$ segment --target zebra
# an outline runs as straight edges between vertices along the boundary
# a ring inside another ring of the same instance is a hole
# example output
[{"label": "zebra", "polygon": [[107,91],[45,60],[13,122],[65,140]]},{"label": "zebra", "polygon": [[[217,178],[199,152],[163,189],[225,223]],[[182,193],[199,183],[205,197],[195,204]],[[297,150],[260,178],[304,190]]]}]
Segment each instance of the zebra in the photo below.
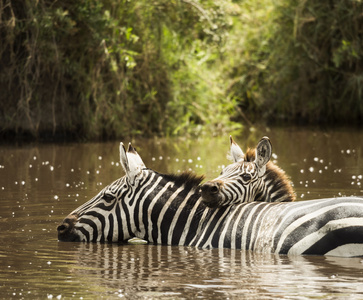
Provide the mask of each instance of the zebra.
[{"label": "zebra", "polygon": [[219,176],[215,179],[207,182],[202,185],[202,196],[205,203],[208,207],[224,206],[246,202],[258,201],[269,202],[290,202],[296,199],[292,184],[284,171],[272,162],[270,160],[272,153],[272,146],[268,137],[263,137],[260,141],[255,149],[247,149],[246,155],[230,135],[230,157],[233,163],[225,168]]},{"label": "zebra", "polygon": [[251,202],[213,208],[207,207],[201,199],[200,187],[203,177],[188,173],[176,175],[159,173],[147,168],[134,148],[130,144],[127,151],[121,142],[120,147],[120,161],[126,175],[104,188],[93,198],[69,214],[57,228],[59,241],[88,242],[124,242],[134,237],[140,238],[152,244],[179,245],[201,248],[226,248],[252,250],[257,252],[294,255],[308,254],[344,256],[363,256],[363,198],[353,197],[303,201],[299,202]]}]

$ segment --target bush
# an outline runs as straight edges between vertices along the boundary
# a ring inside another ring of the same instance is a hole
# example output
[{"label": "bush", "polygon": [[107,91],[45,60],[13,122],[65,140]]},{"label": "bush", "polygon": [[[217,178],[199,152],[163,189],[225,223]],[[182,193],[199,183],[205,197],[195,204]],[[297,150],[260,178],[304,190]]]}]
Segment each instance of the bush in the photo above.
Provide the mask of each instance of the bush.
[{"label": "bush", "polygon": [[[67,136],[71,135],[88,139],[107,138],[138,134],[149,135],[186,133],[203,126],[213,131],[221,124],[231,125],[226,114],[231,109],[228,101],[220,101],[224,91],[211,92],[217,90],[215,82],[205,82],[204,76],[209,76],[208,66],[216,59],[227,28],[222,2],[204,1],[203,6],[190,0],[177,1],[161,0],[151,1],[101,1],[97,0],[75,1],[56,1],[42,0],[36,1],[0,0],[0,30],[3,43],[0,47],[0,60],[2,64],[0,71],[1,106],[0,111],[0,122],[3,132],[29,133],[33,136],[48,133],[53,136],[60,134]],[[209,108],[219,112],[215,115],[202,111]]]},{"label": "bush", "polygon": [[342,0],[330,2],[287,0],[272,1],[268,0],[246,1],[241,6],[241,14],[236,17],[235,32],[243,33],[241,39],[232,41],[229,45],[234,57],[239,57],[240,61],[234,60],[229,75],[231,82],[230,93],[238,99],[241,108],[248,112],[250,119],[264,117],[275,122],[281,120],[309,123],[357,123],[363,120],[363,102],[362,95],[363,81],[362,73],[363,65],[362,61],[363,53],[362,41],[363,37],[363,3],[357,0]]}]

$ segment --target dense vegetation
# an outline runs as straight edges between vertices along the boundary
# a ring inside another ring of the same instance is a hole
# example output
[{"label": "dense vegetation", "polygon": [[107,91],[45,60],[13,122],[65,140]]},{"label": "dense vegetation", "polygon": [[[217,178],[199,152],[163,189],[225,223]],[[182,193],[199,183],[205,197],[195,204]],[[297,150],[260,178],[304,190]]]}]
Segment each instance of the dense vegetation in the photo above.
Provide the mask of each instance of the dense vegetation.
[{"label": "dense vegetation", "polygon": [[[273,121],[284,120],[307,123],[341,123],[348,124],[363,122],[363,2],[358,0],[315,1],[311,0],[259,0],[244,2],[241,8],[243,12],[233,30],[234,41],[230,47],[234,52],[230,75],[233,80],[230,88],[237,97],[243,109],[248,111],[250,116],[264,116]],[[235,38],[238,32],[243,36]]]},{"label": "dense vegetation", "polygon": [[45,134],[49,136],[61,135],[87,139],[116,137],[128,135],[169,135],[206,132],[216,134],[240,127],[239,117],[244,122],[287,120],[297,122],[361,122],[363,114],[363,60],[363,4],[357,0],[341,0],[325,3],[308,0],[247,0],[243,1],[221,0],[142,0],[74,1],[40,0],[36,1],[0,0],[0,124],[3,134],[29,134],[34,137]]}]

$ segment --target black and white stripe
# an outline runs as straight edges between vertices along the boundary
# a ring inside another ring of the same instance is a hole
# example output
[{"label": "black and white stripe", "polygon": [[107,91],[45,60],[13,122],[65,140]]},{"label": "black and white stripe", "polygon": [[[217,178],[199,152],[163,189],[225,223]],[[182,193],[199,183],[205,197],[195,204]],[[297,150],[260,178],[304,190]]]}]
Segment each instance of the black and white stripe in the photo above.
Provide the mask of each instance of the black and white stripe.
[{"label": "black and white stripe", "polygon": [[363,256],[363,198],[348,197],[285,203],[263,203],[253,202],[215,209],[214,214],[209,218],[204,231],[200,233],[200,238],[192,245],[204,248],[233,248],[280,254],[307,254],[349,256]]},{"label": "black and white stripe", "polygon": [[122,154],[123,164],[127,175],[105,188],[95,197],[71,213],[58,228],[58,237],[60,241],[109,242],[123,242],[133,237],[137,237],[156,244],[181,245],[209,248],[231,248],[283,254],[320,254],[346,256],[363,256],[363,198],[350,197],[297,202],[253,202],[221,207],[213,209],[206,207],[201,198],[199,185],[203,178],[187,173],[178,176],[161,174],[146,168],[134,149],[129,147],[129,152]]}]

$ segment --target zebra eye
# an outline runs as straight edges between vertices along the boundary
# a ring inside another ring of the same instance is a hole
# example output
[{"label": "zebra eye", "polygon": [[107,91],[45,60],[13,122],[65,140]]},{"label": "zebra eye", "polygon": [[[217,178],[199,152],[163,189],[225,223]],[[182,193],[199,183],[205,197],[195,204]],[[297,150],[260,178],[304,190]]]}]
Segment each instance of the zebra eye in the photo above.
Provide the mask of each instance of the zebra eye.
[{"label": "zebra eye", "polygon": [[242,175],[242,180],[246,183],[248,183],[251,179],[251,175],[246,173]]},{"label": "zebra eye", "polygon": [[110,202],[115,199],[115,196],[109,193],[105,193],[102,198],[103,199],[107,202]]}]

